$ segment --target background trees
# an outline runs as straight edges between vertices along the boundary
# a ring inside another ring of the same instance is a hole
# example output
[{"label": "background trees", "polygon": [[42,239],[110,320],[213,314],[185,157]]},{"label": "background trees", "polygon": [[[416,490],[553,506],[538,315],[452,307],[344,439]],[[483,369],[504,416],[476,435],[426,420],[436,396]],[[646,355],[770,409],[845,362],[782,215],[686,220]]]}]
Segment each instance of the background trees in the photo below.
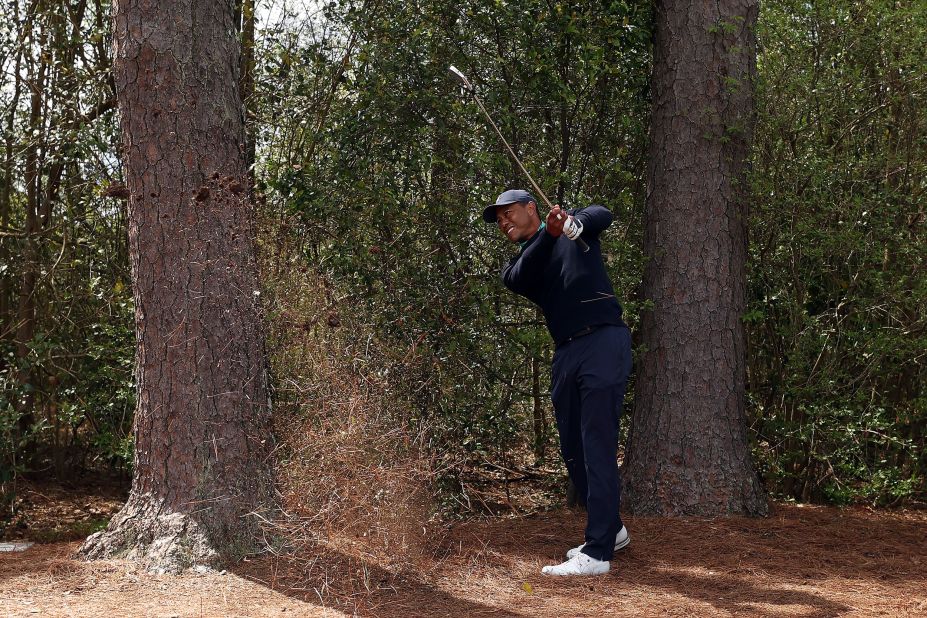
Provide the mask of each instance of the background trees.
[{"label": "background trees", "polygon": [[[572,3],[566,2],[468,3],[369,1],[330,3],[313,16],[274,12],[256,29],[253,109],[261,222],[269,268],[305,270],[325,299],[313,315],[287,313],[273,288],[264,289],[271,328],[298,328],[319,339],[334,328],[352,344],[330,351],[366,350],[347,365],[390,398],[389,411],[422,427],[439,459],[512,469],[535,460],[536,409],[547,415],[548,343],[534,310],[502,291],[494,273],[510,249],[476,220],[478,207],[510,183],[523,183],[476,112],[445,75],[452,62],[470,75],[505,133],[546,189],[570,206],[598,200],[613,209],[617,220],[606,240],[611,272],[636,333],[640,325],[646,134],[650,111],[651,10],[648,2]],[[917,3],[770,0],[759,7],[755,143],[748,182],[751,210],[746,311],[748,433],[762,477],[772,494],[796,499],[895,503],[925,492],[924,259],[925,74],[925,9]],[[3,5],[3,196],[0,230],[0,360],[3,472],[49,471],[58,457],[60,472],[132,462],[128,430],[134,399],[125,202],[103,191],[120,180],[108,70],[108,3],[11,2]],[[46,187],[54,151],[64,162],[44,232],[26,235],[30,214],[26,170],[32,143],[38,144],[35,177]],[[282,410],[295,401],[293,375],[309,393],[314,375],[294,355],[276,358],[274,381]],[[36,272],[34,336],[16,338],[18,304],[31,269]],[[46,90],[34,121],[30,88],[44,61],[46,81],[74,66],[75,81]],[[458,468],[442,466],[447,494],[476,497],[477,489]],[[81,119],[68,140],[53,140],[67,108]],[[79,13],[79,36],[53,36],[56,27],[71,33]]]},{"label": "background trees", "polygon": [[125,211],[120,200],[104,197],[106,187],[119,181],[121,172],[115,157],[114,94],[110,75],[109,2],[5,2],[0,9],[0,65],[2,69],[2,163],[0,171],[0,476],[3,499],[11,498],[16,475],[26,470],[64,478],[75,467],[102,466],[123,470],[131,452],[130,433],[134,395],[131,367],[134,344],[131,326],[132,303],[129,283]]},{"label": "background trees", "polygon": [[927,146],[927,74],[918,68],[927,64],[927,8],[922,3],[828,2],[809,5],[788,1],[764,3],[760,23],[758,118],[751,189],[753,197],[749,308],[745,317],[749,335],[749,395],[764,473],[779,493],[792,499],[843,501],[865,497],[879,504],[893,504],[924,491],[927,378],[923,352],[927,349],[925,209]]},{"label": "background trees", "polygon": [[[458,13],[438,2],[403,6],[375,5],[395,19],[348,4],[341,7],[349,32],[325,37],[312,51],[340,65],[347,40],[355,44],[318,139],[332,146],[310,149],[320,160],[275,168],[274,148],[267,149],[269,177],[295,212],[324,213],[325,229],[290,218],[305,240],[322,239],[306,252],[322,261],[327,280],[348,284],[350,303],[361,308],[357,331],[385,334],[399,362],[384,361],[394,388],[420,397],[409,405],[451,433],[440,444],[465,443],[472,461],[501,461],[510,447],[531,438],[535,393],[546,393],[545,337],[531,310],[500,291],[493,273],[506,250],[479,225],[464,227],[463,219],[501,184],[521,181],[474,111],[446,88],[443,65],[453,62],[479,81],[485,100],[532,169],[551,183],[560,178],[558,155],[566,151],[571,166],[563,176],[616,210],[618,223],[610,240],[611,268],[635,328],[641,301],[644,131],[648,118],[650,13],[646,4],[610,4],[613,13],[564,3],[510,6],[490,11],[464,4]],[[866,366],[871,373],[883,361],[856,365],[851,353],[832,357],[848,373],[811,371],[823,345],[784,350],[782,333],[803,339],[816,332],[777,317],[764,319],[803,287],[782,280],[788,273],[808,281],[823,264],[803,249],[822,233],[804,227],[792,250],[783,217],[799,205],[780,201],[780,192],[803,186],[797,171],[811,172],[807,160],[792,166],[791,142],[801,137],[831,154],[813,159],[815,177],[825,178],[831,166],[839,166],[856,191],[870,181],[855,173],[856,149],[833,151],[811,133],[809,118],[821,118],[857,137],[879,159],[883,150],[868,131],[887,128],[882,102],[846,104],[836,89],[876,94],[892,81],[883,71],[906,74],[902,108],[912,112],[899,127],[910,154],[904,169],[916,171],[923,147],[917,132],[924,115],[913,111],[923,100],[923,78],[908,68],[920,62],[922,9],[838,2],[812,10],[773,1],[764,5],[758,21],[757,142],[745,182],[750,216],[748,305],[740,318],[746,323],[749,365],[746,397],[750,439],[765,482],[774,495],[843,500],[866,498],[880,501],[923,491],[923,463],[915,446],[920,438],[899,439],[907,420],[924,425],[923,388],[905,391],[908,413],[872,414],[854,380]],[[807,387],[801,405],[828,400],[836,380],[857,394],[856,403],[816,418],[789,413],[791,390],[782,381]],[[907,333],[887,376],[903,365],[921,377],[919,326],[923,313],[908,310],[913,328],[892,331],[860,325],[871,334]],[[294,84],[301,96],[328,100],[327,75],[313,85],[290,64],[281,62],[276,69],[290,81],[273,80],[275,107],[281,83]],[[897,203],[910,232],[893,236],[916,261],[924,226],[915,200]],[[911,299],[922,298],[923,273],[912,260],[886,275],[890,287],[909,286]],[[799,200],[806,212],[842,214],[846,205],[826,191]],[[809,84],[865,72],[871,81],[851,88],[847,77],[826,96]],[[839,262],[859,256],[838,235],[830,236],[831,258]],[[902,475],[887,471],[881,453],[889,450],[906,463]],[[572,102],[589,112],[561,125],[559,112]],[[468,278],[437,274],[456,257]],[[732,23],[706,25],[719,42],[730,36]],[[898,48],[875,55],[852,55],[846,49],[885,49],[885,38]],[[591,59],[608,48],[603,75],[596,79]],[[604,115],[582,104],[594,83],[612,88],[589,95]],[[916,172],[900,195],[920,196]],[[900,291],[888,304],[872,303],[881,313],[908,294]],[[539,368],[514,366],[528,352]],[[783,138],[782,123],[794,122],[793,138]],[[515,386],[511,402],[498,389],[500,384]],[[738,127],[731,124],[718,140],[737,137]],[[840,38],[823,37],[816,30],[842,32]],[[592,152],[583,168],[575,153]],[[869,235],[868,246],[878,251],[879,239]],[[558,65],[555,49],[572,61]],[[803,260],[783,259],[798,248]],[[859,345],[859,338],[843,338],[843,345]],[[290,125],[271,122],[284,135]],[[838,469],[822,459],[847,462]]]},{"label": "background trees", "polygon": [[[321,271],[346,300],[336,308],[349,311],[358,339],[373,333],[385,343],[377,371],[389,372],[391,385],[409,396],[407,413],[429,424],[436,444],[461,445],[441,451],[455,462],[462,458],[474,464],[506,461],[512,448],[544,430],[545,423],[534,424],[534,410],[546,410],[549,350],[543,323],[533,308],[503,290],[497,275],[510,250],[493,229],[477,222],[482,203],[506,187],[526,184],[475,109],[447,74],[448,63],[460,66],[476,84],[512,145],[563,204],[580,205],[607,195],[620,220],[605,249],[621,288],[634,290],[640,254],[628,240],[640,234],[635,204],[641,198],[647,51],[646,8],[615,4],[609,12],[576,5],[537,3],[489,8],[482,3],[381,3],[342,6],[334,16],[348,24],[343,43],[336,35],[306,46],[293,39],[263,59],[271,113],[280,108],[281,91],[301,109],[329,109],[318,131],[320,116],[298,117],[293,124],[267,119],[276,131],[266,143],[266,179],[271,193],[288,197],[282,202],[300,230],[306,263],[321,263]],[[307,72],[322,56],[348,63],[334,91],[328,73]],[[448,485],[460,490],[459,467],[449,465]]]}]

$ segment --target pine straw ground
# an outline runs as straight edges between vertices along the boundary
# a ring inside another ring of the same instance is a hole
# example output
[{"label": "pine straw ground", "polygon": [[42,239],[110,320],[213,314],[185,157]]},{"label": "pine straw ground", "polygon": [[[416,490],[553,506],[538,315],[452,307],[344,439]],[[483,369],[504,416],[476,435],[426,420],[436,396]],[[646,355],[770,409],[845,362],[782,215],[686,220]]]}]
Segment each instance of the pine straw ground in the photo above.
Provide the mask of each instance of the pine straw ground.
[{"label": "pine straw ground", "polygon": [[[425,616],[927,616],[927,511],[894,512],[777,505],[770,518],[707,520],[628,517],[633,544],[618,555],[608,576],[559,580],[540,576],[540,566],[557,560],[561,552],[580,538],[584,514],[566,509],[457,525],[442,534],[434,552],[422,551],[408,561],[400,560],[401,549],[388,556],[361,536],[345,537],[344,530],[236,565],[228,572],[173,576],[148,574],[129,563],[118,561],[79,562],[73,559],[77,541],[39,544],[22,553],[0,553],[0,616],[37,616]],[[93,502],[81,494],[75,502]]]}]

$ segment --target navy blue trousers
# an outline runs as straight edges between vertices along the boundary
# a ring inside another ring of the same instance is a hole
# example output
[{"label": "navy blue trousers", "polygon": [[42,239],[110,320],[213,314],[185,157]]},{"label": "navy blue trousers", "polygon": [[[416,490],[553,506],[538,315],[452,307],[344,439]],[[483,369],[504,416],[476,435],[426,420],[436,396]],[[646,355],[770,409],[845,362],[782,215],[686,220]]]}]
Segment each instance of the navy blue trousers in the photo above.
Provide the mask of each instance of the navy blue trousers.
[{"label": "navy blue trousers", "polygon": [[617,461],[618,430],[623,400],[632,363],[630,335],[628,327],[606,325],[589,334],[558,346],[554,354],[552,368],[552,398],[560,437],[561,453],[578,496],[585,496],[587,516],[583,553],[600,560],[611,560],[614,550],[615,537],[622,524],[620,518],[620,482]]}]

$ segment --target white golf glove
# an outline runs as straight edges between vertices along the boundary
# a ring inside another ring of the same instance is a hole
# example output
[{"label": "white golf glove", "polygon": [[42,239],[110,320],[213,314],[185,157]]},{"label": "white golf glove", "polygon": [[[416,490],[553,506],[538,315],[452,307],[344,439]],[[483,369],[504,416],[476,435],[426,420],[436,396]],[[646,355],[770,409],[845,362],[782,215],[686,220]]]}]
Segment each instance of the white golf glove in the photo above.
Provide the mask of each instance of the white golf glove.
[{"label": "white golf glove", "polygon": [[583,233],[583,226],[581,222],[570,215],[567,219],[563,226],[563,233],[571,240],[575,240]]}]

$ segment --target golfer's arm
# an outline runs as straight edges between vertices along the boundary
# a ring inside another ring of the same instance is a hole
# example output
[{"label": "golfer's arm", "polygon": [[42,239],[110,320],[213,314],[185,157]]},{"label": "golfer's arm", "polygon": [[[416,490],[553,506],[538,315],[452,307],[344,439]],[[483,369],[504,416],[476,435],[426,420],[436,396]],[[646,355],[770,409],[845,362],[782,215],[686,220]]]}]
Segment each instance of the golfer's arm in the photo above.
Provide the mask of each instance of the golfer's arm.
[{"label": "golfer's arm", "polygon": [[549,260],[553,247],[557,239],[543,231],[537,240],[524,250],[520,256],[506,267],[502,273],[502,278],[506,287],[514,292],[524,295],[530,293],[541,279],[546,265]]},{"label": "golfer's arm", "polygon": [[612,223],[613,219],[613,215],[611,211],[603,206],[599,205],[593,205],[576,211],[573,216],[581,222],[583,226],[583,236],[596,237]]}]

